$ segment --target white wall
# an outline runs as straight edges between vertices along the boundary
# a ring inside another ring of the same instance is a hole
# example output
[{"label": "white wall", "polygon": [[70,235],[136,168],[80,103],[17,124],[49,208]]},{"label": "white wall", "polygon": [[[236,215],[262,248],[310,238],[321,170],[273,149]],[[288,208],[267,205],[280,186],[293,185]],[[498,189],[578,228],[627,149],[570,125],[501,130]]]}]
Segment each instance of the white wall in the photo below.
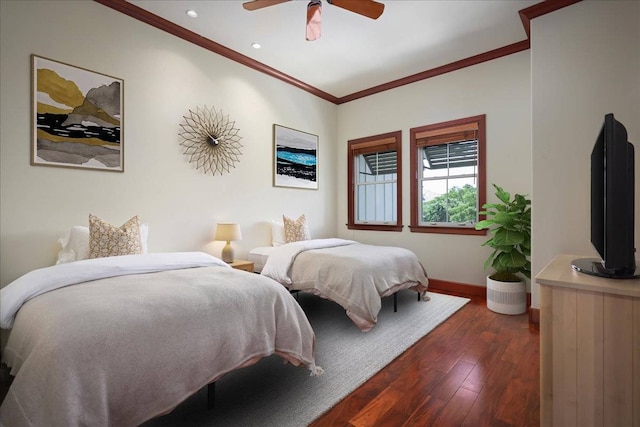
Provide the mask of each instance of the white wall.
[{"label": "white wall", "polygon": [[[497,201],[490,183],[496,183],[512,193],[531,194],[531,142],[530,71],[529,52],[525,51],[344,104],[339,106],[338,151],[337,163],[338,187],[338,212],[339,236],[369,243],[402,246],[413,250],[425,266],[430,277],[447,281],[485,286],[485,277],[491,271],[483,271],[483,264],[490,251],[481,245],[488,237],[438,234],[411,233],[408,228],[410,221],[410,187],[409,128],[482,114],[486,114],[487,156],[487,202]],[[347,221],[347,140],[383,133],[402,130],[403,204],[403,223],[405,227],[402,232],[380,232],[348,230],[345,225]]]},{"label": "white wall", "polygon": [[[118,225],[137,213],[151,226],[150,249],[156,251],[205,249],[217,255],[221,245],[210,245],[216,221],[238,221],[243,227],[244,240],[234,244],[239,255],[270,240],[266,219],[305,212],[310,217],[312,235],[323,238],[334,234],[367,242],[404,246],[415,251],[433,278],[483,286],[486,272],[481,269],[489,250],[480,246],[485,237],[410,233],[407,228],[401,233],[346,230],[346,142],[350,139],[401,129],[403,133],[403,223],[409,225],[409,128],[479,114],[487,114],[487,182],[503,185],[508,191],[531,194],[533,201],[533,270],[535,275],[556,253],[567,252],[593,255],[588,239],[588,156],[605,112],[613,112],[625,125],[640,155],[640,3],[584,1],[532,20],[532,49],[337,106],[179,39],[94,2],[62,1],[1,2],[0,20],[0,287],[31,269],[53,264],[58,236],[74,224],[86,224],[90,211]],[[125,174],[29,166],[31,115],[31,53],[123,78],[125,83]],[[229,175],[212,177],[195,170],[182,155],[177,134],[183,114],[200,105],[215,106],[231,116],[242,133],[243,157]],[[320,135],[320,187],[318,191],[272,188],[272,126],[273,122]],[[538,288],[532,284],[534,306],[538,306]],[[489,186],[488,200],[495,200]],[[636,222],[636,243],[640,227]]]},{"label": "white wall", "polygon": [[[270,241],[269,219],[306,212],[313,236],[324,237],[336,235],[334,161],[337,109],[335,105],[154,28],[92,1],[2,1],[0,24],[0,174],[0,287],[27,271],[53,264],[58,247],[56,241],[61,234],[77,223],[87,225],[89,213],[93,213],[118,226],[137,213],[150,225],[149,247],[151,251],[207,250],[216,255],[220,255],[221,243],[210,245],[216,222],[232,221],[241,223],[244,240],[234,243],[237,256],[242,257],[253,247],[267,245]],[[31,53],[124,79],[124,125],[125,173],[119,173],[35,166],[30,166],[31,120]],[[205,175],[188,163],[179,146],[179,124],[190,109],[204,105],[220,109],[234,120],[242,138],[243,154],[231,173],[221,176]],[[319,191],[272,187],[273,150],[272,127],[276,123],[319,135]]]},{"label": "white wall", "polygon": [[[586,256],[598,256],[590,243],[590,154],[607,112],[612,114],[626,126],[630,142],[634,143],[636,156],[635,237],[636,246],[640,240],[640,95],[640,2],[620,1],[584,1],[535,19],[531,22],[533,169],[532,269],[535,276],[556,254],[565,253]],[[532,287],[532,305],[539,308],[539,287],[535,283]]]}]

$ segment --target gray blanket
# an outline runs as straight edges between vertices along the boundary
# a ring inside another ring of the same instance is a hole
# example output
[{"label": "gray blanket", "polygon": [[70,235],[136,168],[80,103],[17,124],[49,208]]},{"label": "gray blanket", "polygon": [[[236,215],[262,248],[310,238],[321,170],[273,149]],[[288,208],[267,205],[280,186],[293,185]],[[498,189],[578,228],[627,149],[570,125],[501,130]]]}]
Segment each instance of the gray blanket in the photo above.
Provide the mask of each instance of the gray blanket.
[{"label": "gray blanket", "polygon": [[204,267],[107,278],[65,287],[36,297],[24,304],[18,313],[5,350],[5,361],[11,368],[15,378],[0,410],[2,425],[8,427],[31,426],[134,426],[171,410],[202,387],[234,369],[253,363],[266,356],[276,353],[295,365],[302,365],[319,374],[314,362],[315,335],[303,311],[285,288],[266,277],[222,267]]},{"label": "gray blanket", "polygon": [[356,242],[339,239],[317,239],[292,243],[278,247],[270,256],[261,273],[283,284],[292,290],[305,290],[329,299],[341,305],[354,323],[363,331],[369,331],[376,323],[378,314],[381,308],[381,298],[392,294],[400,290],[409,288],[421,293],[427,293],[428,281],[426,271],[414,253],[404,248],[361,244]]}]

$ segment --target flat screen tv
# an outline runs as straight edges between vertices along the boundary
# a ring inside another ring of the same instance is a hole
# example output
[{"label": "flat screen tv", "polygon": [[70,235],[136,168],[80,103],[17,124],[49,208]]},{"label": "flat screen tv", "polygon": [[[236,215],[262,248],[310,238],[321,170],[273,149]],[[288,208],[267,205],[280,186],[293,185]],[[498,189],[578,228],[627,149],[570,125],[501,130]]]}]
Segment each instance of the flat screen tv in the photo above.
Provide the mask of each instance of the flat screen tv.
[{"label": "flat screen tv", "polygon": [[596,140],[591,156],[591,242],[601,258],[582,258],[573,261],[573,268],[583,273],[604,277],[620,279],[629,279],[640,278],[640,269],[636,268],[634,237],[634,198],[635,194],[634,161],[634,146],[629,142],[626,128],[615,119],[613,114],[606,114],[602,128]]}]

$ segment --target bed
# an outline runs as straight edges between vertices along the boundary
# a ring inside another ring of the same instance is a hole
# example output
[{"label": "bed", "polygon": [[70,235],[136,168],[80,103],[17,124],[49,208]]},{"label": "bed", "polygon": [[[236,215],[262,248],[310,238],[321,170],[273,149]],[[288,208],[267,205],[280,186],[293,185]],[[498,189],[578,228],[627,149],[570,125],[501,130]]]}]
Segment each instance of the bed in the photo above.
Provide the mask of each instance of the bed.
[{"label": "bed", "polygon": [[292,291],[307,291],[331,300],[341,305],[351,320],[363,331],[369,331],[377,322],[377,316],[381,308],[381,298],[392,295],[401,290],[411,289],[424,296],[423,300],[427,301],[426,293],[428,284],[426,271],[413,252],[403,248],[384,246],[366,245],[350,240],[332,238],[330,239],[310,239],[287,243],[277,246],[257,248],[249,252],[249,257],[260,270],[261,275],[274,279]]},{"label": "bed", "polygon": [[202,252],[183,252],[115,256],[71,262],[31,271],[0,290],[0,327],[12,329],[2,357],[15,377],[2,404],[0,425],[7,427],[34,425],[65,426],[134,426],[170,411],[195,392],[233,370],[255,363],[261,358],[275,354],[294,365],[309,369],[312,376],[323,373],[314,360],[315,336],[306,316],[291,294],[279,284],[266,277],[233,269],[218,259]]},{"label": "bed", "polygon": [[266,246],[264,247],[257,247],[250,250],[248,254],[248,260],[252,262],[254,266],[253,271],[260,274],[264,266],[272,252],[276,250],[276,248],[272,246]]}]

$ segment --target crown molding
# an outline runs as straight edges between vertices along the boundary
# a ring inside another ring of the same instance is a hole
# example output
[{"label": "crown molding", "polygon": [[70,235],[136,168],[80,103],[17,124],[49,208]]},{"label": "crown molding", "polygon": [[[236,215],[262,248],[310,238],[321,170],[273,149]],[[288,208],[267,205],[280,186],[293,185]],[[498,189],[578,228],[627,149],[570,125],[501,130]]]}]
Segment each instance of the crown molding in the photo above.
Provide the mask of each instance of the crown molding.
[{"label": "crown molding", "polygon": [[582,0],[547,0],[518,11],[528,39],[530,39],[530,21],[535,18],[544,15],[573,4],[580,2]]},{"label": "crown molding", "polygon": [[405,85],[447,73],[512,54],[529,49],[530,44],[528,39],[513,44],[496,49],[425,71],[380,85],[367,89],[339,98],[337,102],[339,104],[351,101]]},{"label": "crown molding", "polygon": [[94,1],[175,36],[189,42],[234,61],[287,83],[335,104],[338,100],[338,98],[269,66],[211,40],[201,36],[174,23],[149,12],[124,0],[94,0]]},{"label": "crown molding", "polygon": [[341,104],[447,73],[526,50],[530,48],[530,21],[535,18],[581,1],[582,0],[546,0],[518,12],[528,39],[470,57],[376,86],[341,97],[337,97],[308,84],[267,65],[195,33],[130,3],[125,0],[94,0],[94,1],[175,36],[248,67],[289,84],[337,105]]}]

